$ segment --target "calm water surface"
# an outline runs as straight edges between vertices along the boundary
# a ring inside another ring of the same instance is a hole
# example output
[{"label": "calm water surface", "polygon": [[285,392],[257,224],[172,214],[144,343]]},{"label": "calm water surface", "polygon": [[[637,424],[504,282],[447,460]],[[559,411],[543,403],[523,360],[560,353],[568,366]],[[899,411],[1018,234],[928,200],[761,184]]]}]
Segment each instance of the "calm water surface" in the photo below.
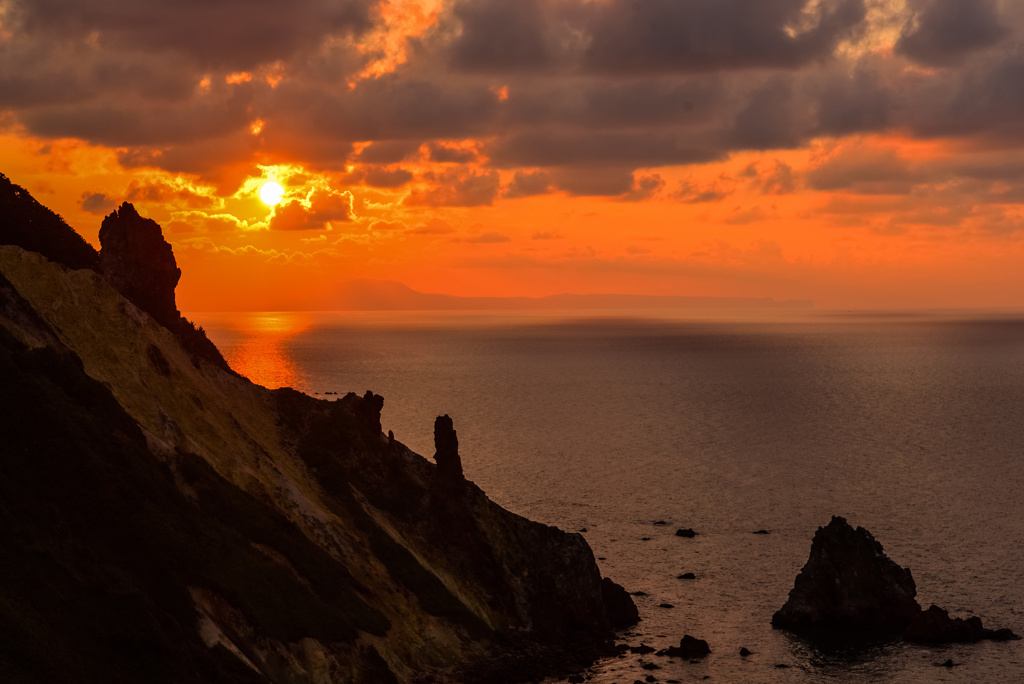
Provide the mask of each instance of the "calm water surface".
[{"label": "calm water surface", "polygon": [[[851,653],[823,654],[769,626],[807,557],[815,529],[837,514],[871,530],[893,560],[912,569],[922,605],[934,602],[959,616],[978,615],[990,626],[1024,631],[1024,317],[848,316],[817,314],[801,321],[761,321],[562,315],[336,313],[194,314],[237,370],[267,387],[291,386],[311,394],[371,390],[384,396],[383,427],[420,454],[431,455],[433,418],[447,412],[455,421],[466,475],[506,508],[540,521],[585,534],[605,575],[644,595],[636,598],[643,620],[626,641],[664,648],[688,633],[707,640],[713,653],[700,665],[654,657],[657,680],[747,682],[1024,682],[1024,642],[930,648],[898,645]],[[648,675],[636,655],[597,664],[592,682],[629,684]],[[692,527],[700,533],[694,540],[674,537],[677,527]],[[951,670],[933,666],[949,658],[964,664]],[[675,579],[683,572],[696,573],[693,581]],[[756,655],[739,658],[741,645]]]}]

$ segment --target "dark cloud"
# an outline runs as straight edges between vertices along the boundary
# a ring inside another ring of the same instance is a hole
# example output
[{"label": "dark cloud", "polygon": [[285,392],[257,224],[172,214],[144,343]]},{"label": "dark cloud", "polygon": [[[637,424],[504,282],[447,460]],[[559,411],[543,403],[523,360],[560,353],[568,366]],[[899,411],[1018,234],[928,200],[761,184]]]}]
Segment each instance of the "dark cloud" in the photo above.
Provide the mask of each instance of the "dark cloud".
[{"label": "dark cloud", "polygon": [[431,142],[428,145],[430,160],[438,163],[451,163],[464,164],[477,161],[479,156],[477,151],[474,147],[467,148],[441,142]]},{"label": "dark cloud", "polygon": [[884,82],[884,77],[880,70],[874,69],[869,64],[859,64],[851,74],[828,73],[824,82],[815,85],[817,128],[822,135],[839,136],[855,133],[884,130],[890,122],[893,99]]},{"label": "dark cloud", "polygon": [[246,128],[252,119],[251,108],[251,89],[244,84],[228,91],[175,104],[149,100],[113,100],[28,109],[20,118],[31,133],[48,138],[74,137],[113,147],[158,146],[192,142],[225,136]]},{"label": "dark cloud", "polygon": [[126,0],[15,0],[12,14],[19,30],[50,40],[68,40],[94,38],[101,46],[133,50],[171,52],[209,68],[249,69],[262,64],[288,58],[301,49],[317,46],[327,35],[363,31],[370,26],[369,12],[374,0],[293,0],[284,6],[277,0],[178,0],[173,2]]},{"label": "dark cloud", "polygon": [[552,179],[548,173],[543,171],[528,172],[516,171],[511,182],[501,195],[509,199],[528,197],[546,194],[551,192]]},{"label": "dark cloud", "polygon": [[1009,28],[1003,24],[999,16],[995,0],[927,0],[923,6],[905,26],[894,48],[895,52],[924,64],[939,66],[953,64],[959,61],[967,54],[993,46],[1010,34]]},{"label": "dark cloud", "polygon": [[585,58],[586,67],[592,71],[620,73],[659,73],[677,71],[689,72],[761,67],[795,68],[831,56],[839,42],[860,27],[867,13],[863,0],[826,0],[816,3],[805,0],[665,0],[611,0],[600,7]]},{"label": "dark cloud", "polygon": [[386,140],[462,139],[487,132],[497,118],[499,100],[486,84],[467,84],[404,78],[394,73],[375,79],[361,82],[355,89],[332,89],[320,87],[292,87],[283,84],[276,90],[271,112],[281,112],[289,123],[312,134],[353,141]]},{"label": "dark cloud", "polygon": [[103,193],[92,193],[86,192],[82,194],[79,204],[82,210],[93,214],[104,215],[108,213],[117,206],[116,201],[112,198]]},{"label": "dark cloud", "polygon": [[544,21],[539,0],[461,0],[455,5],[454,14],[461,25],[459,36],[450,47],[450,63],[454,68],[465,71],[499,72],[537,69],[548,65],[552,62],[543,35]]},{"label": "dark cloud", "polygon": [[382,188],[398,188],[412,181],[414,176],[410,171],[400,168],[389,168],[370,165],[360,167],[344,176],[344,182],[351,185],[361,183],[371,187]]},{"label": "dark cloud", "polygon": [[552,172],[552,178],[555,186],[573,196],[601,196],[612,197],[628,194],[634,187],[634,180],[632,171],[628,169],[611,167],[607,168],[585,166],[578,168],[561,169]]},{"label": "dark cloud", "polygon": [[606,166],[617,165],[631,170],[635,168],[706,162],[720,157],[724,152],[715,149],[711,140],[692,140],[671,131],[654,130],[646,132],[604,132],[584,133],[567,131],[557,132],[536,131],[500,138],[484,149],[492,164],[500,168],[529,167],[545,167],[566,165],[589,166]]},{"label": "dark cloud", "polygon": [[196,193],[187,188],[177,188],[163,182],[141,182],[134,180],[129,183],[124,199],[130,202],[156,202],[174,204],[182,204],[190,208],[198,209],[211,207],[214,203],[213,199]]},{"label": "dark cloud", "polygon": [[730,137],[730,141],[735,148],[761,150],[794,147],[799,145],[808,128],[802,121],[789,81],[778,78],[756,90],[742,109],[737,113]]},{"label": "dark cloud", "polygon": [[478,172],[466,167],[458,167],[445,170],[439,173],[430,172],[424,175],[423,180],[431,185],[427,189],[415,189],[405,200],[405,204],[412,206],[425,206],[474,207],[491,205],[497,197],[500,183],[497,172],[493,171]]},{"label": "dark cloud", "polygon": [[404,161],[417,154],[421,145],[421,141],[413,140],[385,140],[374,142],[361,150],[359,154],[354,157],[354,161],[372,164],[394,164]]},{"label": "dark cloud", "polygon": [[[863,0],[446,0],[438,26],[408,43],[408,62],[371,79],[358,76],[377,49],[358,44],[358,35],[381,17],[371,0],[297,0],[285,9],[269,0],[162,1],[114,0],[18,0],[3,18],[4,39],[0,40],[0,119],[11,129],[48,139],[74,138],[114,148],[122,165],[196,175],[223,194],[232,192],[262,164],[291,163],[366,187],[399,188],[421,179],[406,201],[408,205],[487,206],[501,197],[525,197],[555,192],[638,200],[658,193],[651,179],[638,186],[637,171],[652,179],[659,168],[719,161],[737,150],[793,149],[818,138],[870,134],[957,139],[992,149],[1012,149],[1024,144],[1024,47],[1006,37],[1024,27],[1024,5],[993,0],[910,0],[911,15],[894,49],[910,59],[943,69],[918,69],[871,43],[855,44],[867,24]],[[814,186],[865,192],[908,187],[883,164],[874,186],[847,165],[814,169]],[[766,194],[790,193],[799,181],[787,166],[754,168],[748,187]],[[727,197],[739,180],[683,186],[671,196],[687,203]],[[230,72],[250,70],[251,80],[227,83]],[[898,30],[904,17],[873,17]],[[514,172],[505,188],[499,188],[498,169]],[[164,193],[173,203],[191,201]],[[882,13],[887,3],[871,2]]]}]

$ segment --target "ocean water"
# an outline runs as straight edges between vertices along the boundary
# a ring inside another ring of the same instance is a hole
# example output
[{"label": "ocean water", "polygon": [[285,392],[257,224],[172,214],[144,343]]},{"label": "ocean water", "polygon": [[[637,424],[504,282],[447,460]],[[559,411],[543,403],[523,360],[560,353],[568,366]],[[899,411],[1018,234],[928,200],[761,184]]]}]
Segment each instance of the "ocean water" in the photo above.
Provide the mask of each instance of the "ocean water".
[{"label": "ocean water", "polygon": [[[957,616],[979,615],[987,626],[1024,630],[1024,317],[1004,315],[845,315],[815,312],[799,320],[731,313],[728,318],[674,314],[485,313],[335,313],[193,314],[236,369],[268,387],[290,386],[311,394],[371,390],[385,397],[382,424],[416,452],[431,457],[433,417],[446,413],[453,417],[466,475],[503,506],[536,520],[584,533],[605,574],[634,592],[643,621],[622,640],[665,648],[687,634],[708,640],[713,653],[700,663],[632,655],[600,662],[587,672],[593,682],[630,684],[652,673],[658,680],[740,682],[1024,682],[1024,642],[929,647],[896,645],[826,654],[769,625],[807,558],[815,529],[837,514],[871,531],[892,559],[913,571],[921,605],[938,604]],[[673,536],[679,527],[692,527],[700,534],[691,540]],[[950,658],[961,665],[950,670],[934,666]],[[662,669],[645,671],[642,662],[654,662]],[[741,646],[755,654],[741,659]],[[675,579],[693,571],[695,580]]]}]

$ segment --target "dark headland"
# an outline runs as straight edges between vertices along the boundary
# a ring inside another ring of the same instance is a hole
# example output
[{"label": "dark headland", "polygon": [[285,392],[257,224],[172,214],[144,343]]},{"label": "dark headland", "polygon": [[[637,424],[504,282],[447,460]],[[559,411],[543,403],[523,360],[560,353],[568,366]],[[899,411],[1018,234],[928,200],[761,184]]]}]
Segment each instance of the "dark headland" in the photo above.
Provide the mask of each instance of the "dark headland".
[{"label": "dark headland", "polygon": [[204,332],[179,314],[173,298],[180,271],[158,225],[125,203],[102,222],[100,253],[22,189],[0,175],[0,569],[0,680],[25,683],[120,682],[512,682],[569,672],[612,649],[613,628],[636,621],[636,610],[626,592],[602,575],[584,538],[503,510],[463,476],[454,423],[444,415],[435,422],[436,465],[381,433],[381,396],[349,394],[329,402],[286,389],[270,391],[234,374]]}]

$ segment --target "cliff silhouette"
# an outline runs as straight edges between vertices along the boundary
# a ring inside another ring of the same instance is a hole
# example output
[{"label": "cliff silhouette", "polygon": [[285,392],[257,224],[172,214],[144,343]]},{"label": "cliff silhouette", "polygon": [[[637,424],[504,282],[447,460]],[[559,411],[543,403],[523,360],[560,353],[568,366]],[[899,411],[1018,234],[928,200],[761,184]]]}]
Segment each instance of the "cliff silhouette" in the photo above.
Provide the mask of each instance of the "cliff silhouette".
[{"label": "cliff silhouette", "polygon": [[4,177],[0,193],[0,342],[0,518],[0,680],[20,682],[514,682],[567,672],[611,648],[612,629],[632,619],[581,536],[528,520],[500,508],[463,475],[454,425],[447,417],[437,419],[437,464],[381,433],[382,398],[369,391],[327,402],[289,389],[267,390],[233,373],[203,333],[179,315],[173,297],[180,272],[158,226],[125,203],[103,221],[99,255],[58,217]]}]

